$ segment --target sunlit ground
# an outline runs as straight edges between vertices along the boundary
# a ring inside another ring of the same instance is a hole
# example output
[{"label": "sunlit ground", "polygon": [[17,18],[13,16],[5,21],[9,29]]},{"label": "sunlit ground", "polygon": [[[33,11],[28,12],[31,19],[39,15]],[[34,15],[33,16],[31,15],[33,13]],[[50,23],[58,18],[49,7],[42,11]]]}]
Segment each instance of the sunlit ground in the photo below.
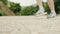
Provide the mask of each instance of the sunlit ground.
[{"label": "sunlit ground", "polygon": [[60,34],[60,16],[58,16],[55,18],[50,19],[46,19],[46,16],[42,16],[38,18],[39,17],[31,16],[14,16],[16,17],[13,16],[9,17],[11,16],[7,17],[0,17],[0,34]]}]

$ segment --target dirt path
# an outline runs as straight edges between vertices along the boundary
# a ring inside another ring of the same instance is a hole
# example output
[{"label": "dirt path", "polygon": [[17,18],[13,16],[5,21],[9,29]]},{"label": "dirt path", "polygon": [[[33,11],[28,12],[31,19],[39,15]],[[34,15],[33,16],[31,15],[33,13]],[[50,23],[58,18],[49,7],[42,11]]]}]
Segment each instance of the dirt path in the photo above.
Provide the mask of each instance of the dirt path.
[{"label": "dirt path", "polygon": [[56,18],[46,19],[46,16],[37,17],[35,16],[15,16],[17,17],[10,16],[12,17],[8,16],[10,17],[4,16],[6,17],[0,17],[0,34],[60,34],[60,16],[54,17]]}]

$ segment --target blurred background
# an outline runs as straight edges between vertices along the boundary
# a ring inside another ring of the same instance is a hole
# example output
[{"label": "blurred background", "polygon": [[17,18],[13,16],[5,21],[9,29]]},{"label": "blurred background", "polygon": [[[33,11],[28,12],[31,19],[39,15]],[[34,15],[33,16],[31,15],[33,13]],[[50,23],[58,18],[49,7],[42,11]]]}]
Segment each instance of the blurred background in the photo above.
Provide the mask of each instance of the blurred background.
[{"label": "blurred background", "polygon": [[[39,10],[39,6],[36,4],[36,0],[0,0],[0,16],[15,16],[13,15],[18,16],[26,16],[33,15]],[[60,14],[60,0],[54,0],[55,8],[56,13],[59,14]],[[46,12],[48,12],[48,15],[50,13],[50,9],[48,5],[47,0],[43,0],[43,5]]]}]

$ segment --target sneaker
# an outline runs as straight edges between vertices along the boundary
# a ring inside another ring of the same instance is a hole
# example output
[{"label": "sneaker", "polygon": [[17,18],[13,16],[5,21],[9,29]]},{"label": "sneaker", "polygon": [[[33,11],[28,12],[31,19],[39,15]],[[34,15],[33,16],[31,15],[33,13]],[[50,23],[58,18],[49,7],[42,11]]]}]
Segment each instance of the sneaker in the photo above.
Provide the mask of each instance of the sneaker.
[{"label": "sneaker", "polygon": [[53,18],[57,15],[56,14],[55,12],[51,12],[50,15],[49,14],[47,18]]},{"label": "sneaker", "polygon": [[40,10],[36,13],[36,16],[42,16],[47,14],[48,13]]}]

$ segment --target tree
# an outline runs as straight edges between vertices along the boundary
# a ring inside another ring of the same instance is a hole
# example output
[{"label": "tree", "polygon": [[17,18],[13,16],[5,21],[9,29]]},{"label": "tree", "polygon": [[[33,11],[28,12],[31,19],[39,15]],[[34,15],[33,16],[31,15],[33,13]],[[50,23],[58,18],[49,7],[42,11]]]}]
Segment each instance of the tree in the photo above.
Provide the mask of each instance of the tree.
[{"label": "tree", "polygon": [[21,8],[21,6],[17,3],[15,3],[11,2],[10,4],[10,8],[15,14],[19,12],[20,12]]},{"label": "tree", "polygon": [[37,5],[30,5],[32,6],[27,6],[21,10],[21,15],[34,15],[38,10],[39,9]]},{"label": "tree", "polygon": [[56,13],[59,14],[60,12],[60,0],[54,0],[55,6]]}]

